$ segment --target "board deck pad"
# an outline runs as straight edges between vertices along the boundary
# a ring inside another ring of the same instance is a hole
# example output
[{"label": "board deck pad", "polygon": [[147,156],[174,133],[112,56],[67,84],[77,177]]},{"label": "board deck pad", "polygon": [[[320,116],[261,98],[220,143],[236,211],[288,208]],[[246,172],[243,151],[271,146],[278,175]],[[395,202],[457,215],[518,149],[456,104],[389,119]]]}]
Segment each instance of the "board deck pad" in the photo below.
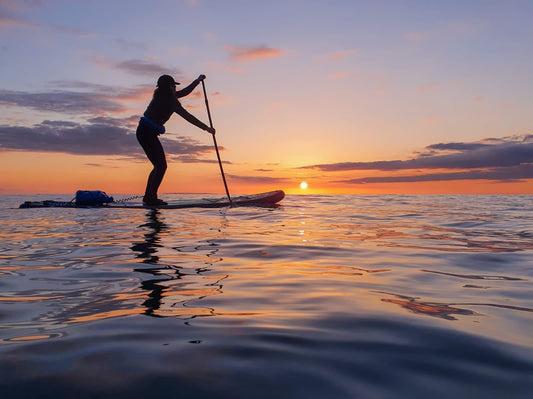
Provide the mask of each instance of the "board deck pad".
[{"label": "board deck pad", "polygon": [[[42,201],[27,201],[20,205],[20,208],[112,208],[151,209],[170,209],[193,208],[219,208],[231,206],[227,197],[222,198],[183,199],[175,200],[169,200],[167,205],[162,205],[152,206],[146,205],[141,201],[120,201],[99,205],[79,205],[72,201],[68,202],[48,200]],[[257,194],[232,197],[232,204],[235,206],[273,206],[283,199],[286,194],[281,190],[274,191]]]}]

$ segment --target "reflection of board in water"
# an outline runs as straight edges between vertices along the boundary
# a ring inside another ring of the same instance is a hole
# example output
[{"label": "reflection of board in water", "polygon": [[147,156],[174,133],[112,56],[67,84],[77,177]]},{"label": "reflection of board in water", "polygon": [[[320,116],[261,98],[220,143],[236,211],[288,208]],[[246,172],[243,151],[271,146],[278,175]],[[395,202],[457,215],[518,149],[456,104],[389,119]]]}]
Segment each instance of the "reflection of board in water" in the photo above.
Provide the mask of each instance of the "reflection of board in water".
[{"label": "reflection of board in water", "polygon": [[[47,200],[49,201],[27,201],[20,205],[20,208],[91,208],[95,207],[100,208],[131,208],[136,209],[141,208],[164,209],[197,208],[218,208],[230,206],[228,198],[212,198],[194,199],[172,200],[168,201],[167,205],[148,206],[139,201],[118,201],[104,204],[94,205],[80,205],[72,201],[68,202]],[[232,198],[232,206],[273,206],[283,199],[285,195],[281,189],[274,191],[250,195],[237,196]]]}]

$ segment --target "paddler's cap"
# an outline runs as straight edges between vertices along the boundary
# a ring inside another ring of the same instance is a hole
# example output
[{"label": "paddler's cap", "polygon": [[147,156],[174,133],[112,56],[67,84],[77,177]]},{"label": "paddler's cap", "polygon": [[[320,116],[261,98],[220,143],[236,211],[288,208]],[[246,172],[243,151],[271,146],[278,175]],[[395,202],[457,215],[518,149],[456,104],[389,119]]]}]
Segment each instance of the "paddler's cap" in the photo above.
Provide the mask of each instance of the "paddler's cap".
[{"label": "paddler's cap", "polygon": [[181,83],[176,82],[171,75],[163,75],[158,78],[157,85],[159,87],[168,86],[172,84],[173,85],[178,85]]}]

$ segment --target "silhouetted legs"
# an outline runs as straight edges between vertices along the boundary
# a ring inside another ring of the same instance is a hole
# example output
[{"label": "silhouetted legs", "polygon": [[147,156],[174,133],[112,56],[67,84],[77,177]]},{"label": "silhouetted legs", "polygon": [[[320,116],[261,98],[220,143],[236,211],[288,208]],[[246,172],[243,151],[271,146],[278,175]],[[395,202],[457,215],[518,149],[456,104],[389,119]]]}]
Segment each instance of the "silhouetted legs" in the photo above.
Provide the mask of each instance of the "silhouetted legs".
[{"label": "silhouetted legs", "polygon": [[165,153],[156,133],[151,129],[140,125],[137,129],[136,135],[138,140],[151,163],[155,166],[149,175],[143,201],[148,204],[154,205],[158,205],[157,191],[161,183],[167,168]]}]

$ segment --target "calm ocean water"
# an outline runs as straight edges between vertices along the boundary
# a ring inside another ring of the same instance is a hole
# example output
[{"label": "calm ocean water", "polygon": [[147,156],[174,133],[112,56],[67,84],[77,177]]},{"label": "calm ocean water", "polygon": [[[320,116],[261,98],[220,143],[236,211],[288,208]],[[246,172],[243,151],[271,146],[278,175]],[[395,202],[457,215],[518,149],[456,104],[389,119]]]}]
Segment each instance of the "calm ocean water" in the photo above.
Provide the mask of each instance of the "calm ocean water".
[{"label": "calm ocean water", "polygon": [[[126,209],[16,209],[19,203],[39,196],[3,196],[0,213],[0,397],[5,398],[165,397],[175,398],[531,398],[533,394],[533,196],[308,196],[288,196],[279,208],[188,209],[159,211]],[[70,200],[70,197],[40,196],[46,199]]]}]

